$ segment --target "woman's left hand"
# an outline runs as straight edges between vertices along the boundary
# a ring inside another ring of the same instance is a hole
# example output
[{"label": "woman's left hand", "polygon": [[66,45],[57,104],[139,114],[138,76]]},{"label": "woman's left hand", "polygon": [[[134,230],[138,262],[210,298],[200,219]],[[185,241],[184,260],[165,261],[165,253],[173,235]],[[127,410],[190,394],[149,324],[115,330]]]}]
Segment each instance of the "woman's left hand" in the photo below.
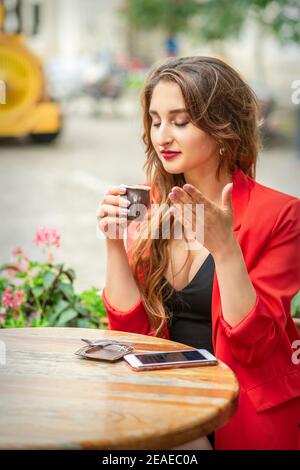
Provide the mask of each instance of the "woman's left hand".
[{"label": "woman's left hand", "polygon": [[189,241],[196,241],[205,247],[213,256],[220,256],[237,243],[234,236],[233,227],[232,190],[232,183],[229,183],[224,186],[222,193],[222,202],[220,206],[206,198],[199,190],[192,185],[186,184],[181,188],[177,187],[173,187],[169,197],[174,206],[170,210],[176,218],[179,218],[183,226],[185,235]]}]

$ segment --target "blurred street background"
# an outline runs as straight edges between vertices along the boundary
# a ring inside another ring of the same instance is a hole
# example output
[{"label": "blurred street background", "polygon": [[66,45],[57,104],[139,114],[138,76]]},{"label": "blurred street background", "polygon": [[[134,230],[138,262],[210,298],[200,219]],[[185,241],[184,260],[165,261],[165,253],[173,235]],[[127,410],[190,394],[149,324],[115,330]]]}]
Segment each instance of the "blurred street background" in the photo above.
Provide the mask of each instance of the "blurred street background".
[{"label": "blurred street background", "polygon": [[149,68],[154,62],[171,56],[210,55],[220,57],[237,69],[256,92],[261,103],[263,147],[258,160],[257,180],[270,187],[300,197],[300,8],[298,0],[202,0],[6,0],[0,44],[0,264],[8,261],[13,248],[20,247],[33,259],[42,259],[42,255],[32,241],[39,226],[55,227],[62,237],[62,245],[55,253],[55,260],[75,269],[77,276],[75,286],[79,291],[93,286],[103,289],[105,276],[105,241],[96,234],[96,208],[110,185],[142,183],[146,181],[143,169],[145,157],[141,136],[142,126],[139,93]]}]

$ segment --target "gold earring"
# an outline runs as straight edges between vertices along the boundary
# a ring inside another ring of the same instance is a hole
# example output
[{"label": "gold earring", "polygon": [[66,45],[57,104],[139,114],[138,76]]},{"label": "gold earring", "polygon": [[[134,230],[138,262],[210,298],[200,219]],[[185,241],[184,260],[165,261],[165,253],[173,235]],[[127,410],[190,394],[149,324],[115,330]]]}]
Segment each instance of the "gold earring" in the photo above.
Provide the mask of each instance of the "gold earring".
[{"label": "gold earring", "polygon": [[223,147],[222,146],[219,150],[220,157],[221,156],[223,156],[225,152],[225,148]]}]

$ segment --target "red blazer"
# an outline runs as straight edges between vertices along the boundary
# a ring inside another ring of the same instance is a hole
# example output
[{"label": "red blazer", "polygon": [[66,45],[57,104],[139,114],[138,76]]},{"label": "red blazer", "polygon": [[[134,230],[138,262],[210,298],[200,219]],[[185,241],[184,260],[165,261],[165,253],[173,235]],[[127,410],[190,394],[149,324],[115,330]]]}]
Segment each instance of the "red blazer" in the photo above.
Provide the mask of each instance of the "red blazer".
[{"label": "red blazer", "polygon": [[[264,186],[244,174],[241,170],[237,169],[233,174],[232,202],[234,215],[234,234],[241,247],[249,275],[257,294],[255,306],[240,323],[232,327],[223,319],[221,302],[216,272],[214,276],[212,298],[212,327],[215,355],[235,372],[240,385],[239,402],[236,413],[227,425],[216,431],[216,449],[277,449],[300,448],[300,382],[300,364],[293,363],[292,357],[295,352],[292,346],[294,340],[299,340],[300,336],[290,315],[290,301],[300,288],[300,203],[299,199]],[[108,316],[111,329],[149,335],[154,334],[150,330],[148,317],[141,300],[129,311],[123,312],[116,310],[109,304],[103,288],[102,297]],[[131,243],[129,238],[127,245],[129,257]],[[165,336],[169,337],[167,326]]]}]

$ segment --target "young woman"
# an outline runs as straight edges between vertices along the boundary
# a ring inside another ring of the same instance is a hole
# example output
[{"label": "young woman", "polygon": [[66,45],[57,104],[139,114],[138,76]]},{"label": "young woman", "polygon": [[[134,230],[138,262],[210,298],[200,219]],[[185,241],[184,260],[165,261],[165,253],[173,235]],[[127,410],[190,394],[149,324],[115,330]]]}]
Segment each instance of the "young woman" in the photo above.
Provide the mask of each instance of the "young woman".
[{"label": "young woman", "polygon": [[[234,371],[240,383],[239,403],[236,414],[225,426],[216,431],[215,449],[300,449],[300,366],[295,349],[300,338],[290,314],[290,301],[300,288],[300,199],[256,183],[255,172],[259,143],[257,103],[255,95],[235,70],[220,60],[208,57],[182,57],[157,65],[151,70],[142,93],[147,178],[152,188],[152,205],[144,221],[128,223],[126,247],[123,239],[127,213],[124,187],[111,187],[98,207],[99,228],[106,234],[108,264],[103,299],[112,329],[159,336],[211,351]],[[143,236],[144,230],[155,227],[160,235],[167,216],[171,221],[170,237]],[[204,237],[195,230],[197,207],[203,207]],[[107,235],[112,226],[119,227],[118,238]],[[185,228],[183,238],[174,236],[179,224]],[[184,212],[185,207],[193,208],[188,217]],[[171,208],[165,211],[166,204]]]}]

